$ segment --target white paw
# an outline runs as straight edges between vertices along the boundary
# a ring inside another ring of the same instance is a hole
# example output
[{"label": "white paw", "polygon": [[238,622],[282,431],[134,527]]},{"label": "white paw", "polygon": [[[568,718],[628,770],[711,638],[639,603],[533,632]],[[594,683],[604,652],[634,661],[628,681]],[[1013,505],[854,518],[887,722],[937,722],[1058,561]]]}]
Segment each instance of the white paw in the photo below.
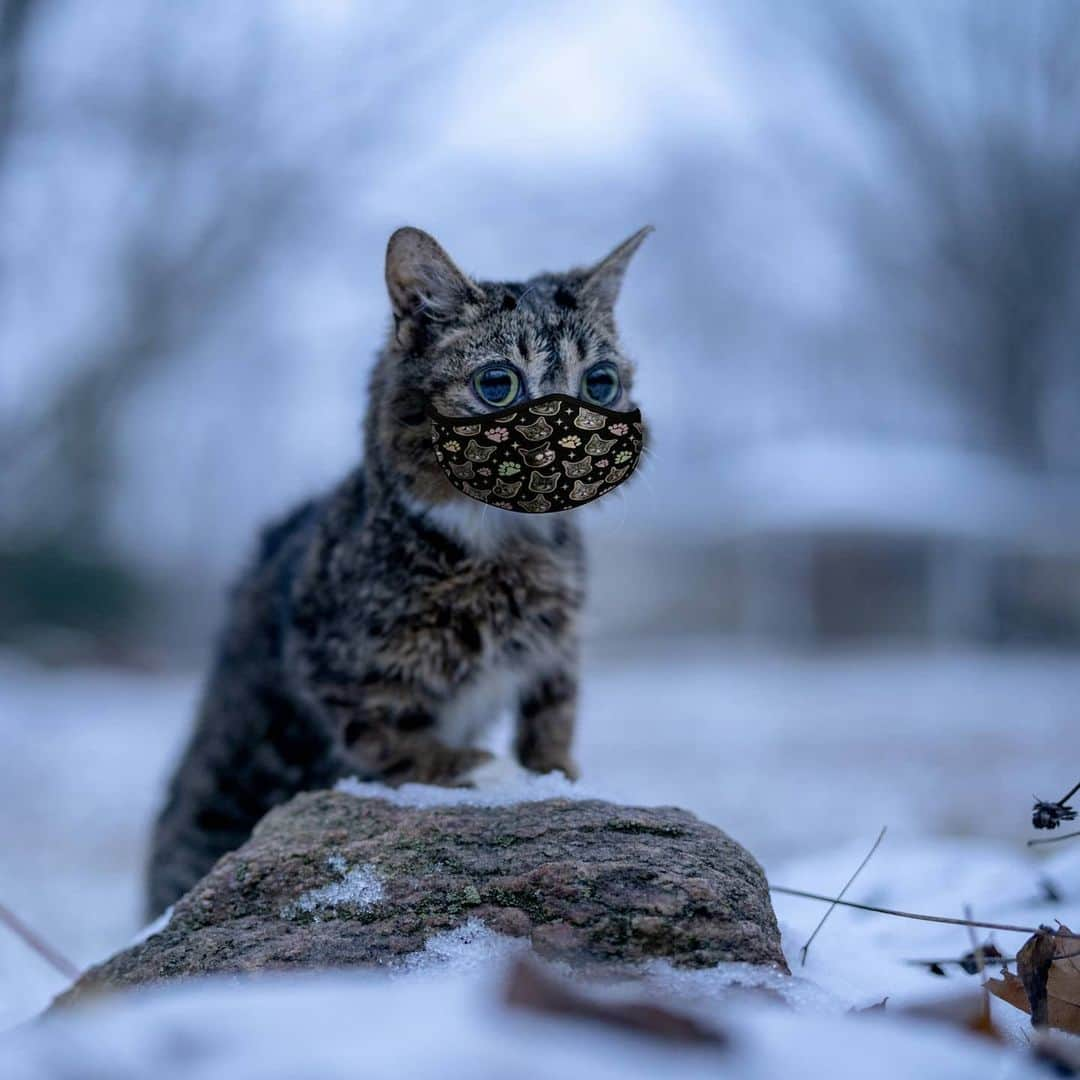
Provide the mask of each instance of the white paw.
[{"label": "white paw", "polygon": [[514,760],[505,757],[495,757],[476,766],[463,775],[462,780],[478,789],[498,789],[518,786],[531,774]]}]

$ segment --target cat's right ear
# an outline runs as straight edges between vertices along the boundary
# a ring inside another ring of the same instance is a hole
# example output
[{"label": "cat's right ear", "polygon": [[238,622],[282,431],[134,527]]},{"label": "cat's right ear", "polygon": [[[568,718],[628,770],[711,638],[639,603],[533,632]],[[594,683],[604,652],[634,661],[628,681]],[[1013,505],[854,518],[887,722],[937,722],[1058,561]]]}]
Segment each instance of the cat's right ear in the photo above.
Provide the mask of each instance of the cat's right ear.
[{"label": "cat's right ear", "polygon": [[387,287],[396,322],[416,316],[423,316],[439,322],[449,319],[467,303],[483,299],[483,292],[457,266],[433,237],[418,228],[404,227],[394,231],[388,242],[385,272]]}]

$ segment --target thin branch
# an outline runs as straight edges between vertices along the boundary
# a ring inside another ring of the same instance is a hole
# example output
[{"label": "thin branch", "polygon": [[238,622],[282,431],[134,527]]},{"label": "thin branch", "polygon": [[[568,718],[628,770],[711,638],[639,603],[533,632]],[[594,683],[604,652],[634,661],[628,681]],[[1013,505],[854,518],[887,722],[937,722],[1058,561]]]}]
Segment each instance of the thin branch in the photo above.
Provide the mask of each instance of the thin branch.
[{"label": "thin branch", "polygon": [[[813,900],[881,914],[934,923],[975,927],[985,929],[1021,933],[1032,935],[1038,932],[1038,928],[1009,924],[994,923],[940,916],[921,914],[857,903],[806,891],[771,885],[770,892]],[[1057,936],[1066,939],[1080,939],[1080,934],[1059,931],[1055,932]]]},{"label": "thin branch", "polygon": [[801,966],[805,966],[808,950],[813,941],[840,901],[865,867],[874,854],[886,835],[887,826],[883,826],[876,840],[867,854],[839,893],[837,900],[828,908],[800,951]]},{"label": "thin branch", "polygon": [[[905,963],[911,966],[931,968],[937,967],[942,968],[949,966],[959,966],[969,974],[977,974],[977,971],[971,971],[965,966],[971,959],[970,955],[959,958],[935,959],[919,959],[913,958],[905,959]],[[1014,956],[990,955],[985,957],[985,945],[984,948],[984,959],[992,959],[995,966],[1005,967],[1016,963],[1019,957]],[[1080,957],[1080,950],[1075,952],[1058,954],[1054,959],[1061,960]]]},{"label": "thin branch", "polygon": [[[904,960],[905,964],[912,966],[930,968],[936,967],[943,968],[949,966],[959,966],[969,974],[978,974],[978,970],[971,972],[964,966],[971,962],[969,957],[954,958],[930,959],[909,958]],[[1005,966],[1016,962],[1016,956],[1009,957],[1003,956],[999,957],[994,956],[995,962]]]},{"label": "thin branch", "polygon": [[61,974],[72,980],[78,978],[80,971],[75,965],[57,950],[33,931],[5,906],[0,903],[0,922],[5,925],[31,949],[37,953],[51,966]]},{"label": "thin branch", "polygon": [[[971,946],[971,955],[974,961],[977,974],[982,975],[985,970],[985,946],[979,943],[976,938],[974,925],[968,925],[969,942]],[[967,920],[973,920],[973,906],[967,903],[964,907],[964,915]],[[995,946],[991,955],[998,952]]]},{"label": "thin branch", "polygon": [[1027,841],[1027,847],[1054,843],[1064,841],[1073,838],[1080,837],[1080,831],[1073,832],[1045,838],[1035,839]]},{"label": "thin branch", "polygon": [[1075,786],[1064,796],[1058,800],[1058,803],[1063,805],[1069,802],[1074,795],[1080,790],[1080,782],[1079,780]]}]

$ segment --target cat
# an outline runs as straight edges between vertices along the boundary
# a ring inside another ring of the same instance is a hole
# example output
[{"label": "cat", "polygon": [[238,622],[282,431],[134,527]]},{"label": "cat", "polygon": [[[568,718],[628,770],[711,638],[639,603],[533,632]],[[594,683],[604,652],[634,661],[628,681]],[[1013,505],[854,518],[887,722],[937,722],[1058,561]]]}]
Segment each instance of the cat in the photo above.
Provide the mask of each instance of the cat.
[{"label": "cat", "polygon": [[[349,774],[385,782],[467,783],[469,772],[492,757],[476,741],[506,707],[515,712],[517,760],[528,770],[578,775],[572,755],[578,676],[578,622],[586,578],[578,523],[567,513],[534,516],[482,505],[455,491],[434,456],[427,408],[452,416],[480,416],[532,397],[563,392],[619,411],[632,409],[633,368],[619,347],[613,309],[627,266],[650,229],[639,231],[591,268],[540,274],[523,283],[479,282],[464,275],[431,235],[405,227],[389,238],[385,273],[394,322],[370,378],[362,462],[332,491],[307,503],[264,532],[255,560],[233,591],[229,616],[203,695],[196,726],[171,782],[154,830],[147,877],[148,913],[157,915],[195,884],[220,856],[242,844],[265,812],[301,791],[327,787]],[[470,458],[480,464],[489,455],[474,441]]]}]

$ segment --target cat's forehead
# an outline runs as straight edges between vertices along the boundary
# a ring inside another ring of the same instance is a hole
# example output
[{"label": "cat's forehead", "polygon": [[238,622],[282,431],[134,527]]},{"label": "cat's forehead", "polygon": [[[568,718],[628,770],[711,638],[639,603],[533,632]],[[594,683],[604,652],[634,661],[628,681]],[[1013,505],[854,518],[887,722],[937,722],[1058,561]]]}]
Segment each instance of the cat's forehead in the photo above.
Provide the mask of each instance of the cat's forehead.
[{"label": "cat's forehead", "polygon": [[486,302],[446,335],[441,343],[444,351],[457,357],[489,353],[492,359],[502,358],[524,363],[555,350],[584,352],[603,345],[614,345],[607,325],[589,308],[579,304],[571,280],[559,275],[543,274],[524,282],[481,282]]},{"label": "cat's forehead", "polygon": [[545,273],[535,276],[523,282],[485,282],[480,285],[489,297],[505,312],[516,312],[524,316],[553,316],[580,311],[577,291],[578,281],[566,275]]}]

